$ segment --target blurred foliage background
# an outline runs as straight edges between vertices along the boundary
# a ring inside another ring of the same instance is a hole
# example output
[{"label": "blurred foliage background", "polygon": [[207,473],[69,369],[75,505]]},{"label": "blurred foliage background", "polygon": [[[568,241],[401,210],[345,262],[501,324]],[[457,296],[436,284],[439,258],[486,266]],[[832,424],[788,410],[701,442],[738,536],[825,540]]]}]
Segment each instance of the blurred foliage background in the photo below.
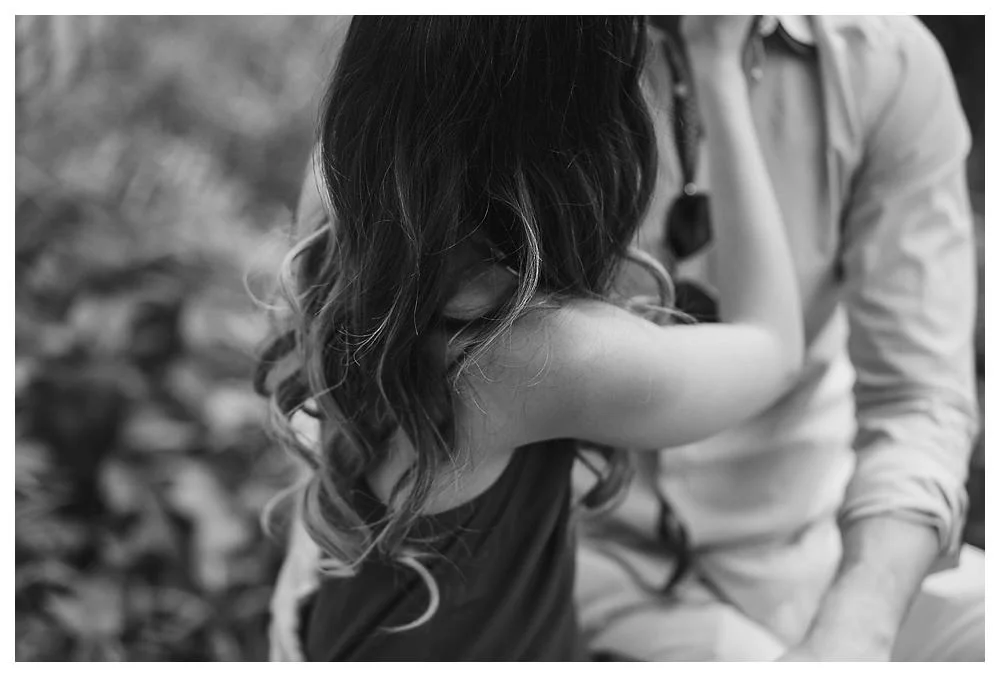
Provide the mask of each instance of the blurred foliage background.
[{"label": "blurred foliage background", "polygon": [[[311,144],[318,99],[345,21],[337,17],[17,17],[16,22],[16,368],[16,466],[15,627],[17,660],[260,660],[266,658],[267,603],[282,547],[263,536],[257,520],[264,504],[289,478],[289,464],[262,430],[263,404],[249,389],[254,354],[267,331],[266,319],[243,285],[273,273]],[[982,244],[984,33],[982,17],[927,17],[949,55],[977,141],[970,163],[970,182]],[[974,504],[966,537],[982,546],[982,444],[969,482]],[[983,336],[980,324],[978,370],[983,379]]]}]

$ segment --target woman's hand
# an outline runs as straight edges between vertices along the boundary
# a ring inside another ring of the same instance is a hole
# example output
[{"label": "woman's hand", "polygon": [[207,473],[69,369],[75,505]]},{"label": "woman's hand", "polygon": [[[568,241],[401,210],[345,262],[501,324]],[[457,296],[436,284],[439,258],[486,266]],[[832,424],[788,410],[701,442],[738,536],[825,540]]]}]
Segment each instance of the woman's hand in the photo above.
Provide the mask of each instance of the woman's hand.
[{"label": "woman's hand", "polygon": [[683,17],[680,23],[680,31],[686,46],[688,54],[696,71],[701,66],[741,67],[743,51],[750,29],[754,22],[754,17],[749,15],[688,15]]}]

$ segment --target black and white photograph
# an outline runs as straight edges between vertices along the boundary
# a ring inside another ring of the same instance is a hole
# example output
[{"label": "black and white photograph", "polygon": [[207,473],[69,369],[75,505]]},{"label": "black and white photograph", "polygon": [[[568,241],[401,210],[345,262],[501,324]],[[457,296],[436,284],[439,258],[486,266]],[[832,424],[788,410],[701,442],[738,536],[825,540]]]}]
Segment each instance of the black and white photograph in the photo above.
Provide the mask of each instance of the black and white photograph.
[{"label": "black and white photograph", "polygon": [[104,15],[14,14],[15,662],[984,662],[987,656],[985,414],[986,15]]}]

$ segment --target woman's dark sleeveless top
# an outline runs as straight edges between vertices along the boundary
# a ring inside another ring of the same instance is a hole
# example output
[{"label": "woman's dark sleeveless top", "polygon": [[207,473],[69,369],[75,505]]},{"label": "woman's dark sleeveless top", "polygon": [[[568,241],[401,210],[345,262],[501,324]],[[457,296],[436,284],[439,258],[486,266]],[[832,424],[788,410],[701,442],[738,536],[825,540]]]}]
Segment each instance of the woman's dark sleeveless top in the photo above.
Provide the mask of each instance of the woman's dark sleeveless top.
[{"label": "woman's dark sleeveless top", "polygon": [[[426,585],[414,569],[382,559],[367,560],[353,578],[327,578],[305,609],[303,635],[306,658],[312,661],[384,660],[431,661],[562,661],[585,660],[579,637],[573,597],[575,558],[570,522],[573,445],[563,441],[517,450],[497,481],[482,494],[457,508],[420,518],[412,537],[433,555],[422,560],[440,589],[440,605],[434,616],[417,628],[396,632],[388,630],[414,622],[424,613],[430,600]],[[365,486],[355,496],[369,524],[377,523],[385,508]]]}]

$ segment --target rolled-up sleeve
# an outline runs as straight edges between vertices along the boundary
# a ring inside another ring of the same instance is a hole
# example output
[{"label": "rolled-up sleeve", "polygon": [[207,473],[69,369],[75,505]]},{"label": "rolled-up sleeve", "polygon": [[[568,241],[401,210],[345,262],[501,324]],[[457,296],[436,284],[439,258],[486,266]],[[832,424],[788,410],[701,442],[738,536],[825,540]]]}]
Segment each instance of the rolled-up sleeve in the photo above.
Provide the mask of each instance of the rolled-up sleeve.
[{"label": "rolled-up sleeve", "polygon": [[971,139],[947,62],[938,44],[916,20],[900,18],[892,24],[897,39],[884,83],[890,83],[892,93],[869,116],[865,155],[855,176],[844,224],[843,272],[850,329],[849,351],[857,372],[855,391],[859,426],[855,444],[858,460],[841,515],[842,523],[887,513],[933,526],[940,536],[941,554],[936,569],[951,566],[958,551],[967,503],[965,484],[972,445],[979,426],[973,368],[976,267],[973,227],[965,177],[965,161]]}]

